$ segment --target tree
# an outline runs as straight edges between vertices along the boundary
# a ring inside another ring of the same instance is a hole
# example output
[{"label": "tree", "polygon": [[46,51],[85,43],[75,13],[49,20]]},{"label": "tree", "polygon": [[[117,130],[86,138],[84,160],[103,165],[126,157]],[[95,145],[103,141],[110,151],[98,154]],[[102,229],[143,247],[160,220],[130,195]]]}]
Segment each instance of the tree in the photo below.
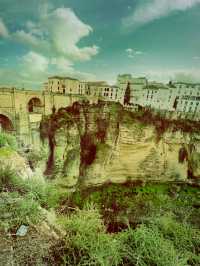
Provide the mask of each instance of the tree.
[{"label": "tree", "polygon": [[128,82],[124,97],[124,105],[126,105],[130,104],[130,96],[131,92],[130,87],[130,83]]}]

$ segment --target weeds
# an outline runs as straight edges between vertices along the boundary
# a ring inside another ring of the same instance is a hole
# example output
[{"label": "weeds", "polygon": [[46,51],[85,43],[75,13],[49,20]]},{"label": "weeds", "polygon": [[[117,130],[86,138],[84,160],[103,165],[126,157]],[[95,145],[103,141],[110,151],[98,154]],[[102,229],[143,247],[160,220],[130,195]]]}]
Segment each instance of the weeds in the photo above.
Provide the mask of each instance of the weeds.
[{"label": "weeds", "polygon": [[14,150],[18,149],[17,148],[17,142],[15,136],[14,136],[10,134],[5,133],[1,132],[3,133],[0,133],[0,148],[8,146],[12,148]]}]

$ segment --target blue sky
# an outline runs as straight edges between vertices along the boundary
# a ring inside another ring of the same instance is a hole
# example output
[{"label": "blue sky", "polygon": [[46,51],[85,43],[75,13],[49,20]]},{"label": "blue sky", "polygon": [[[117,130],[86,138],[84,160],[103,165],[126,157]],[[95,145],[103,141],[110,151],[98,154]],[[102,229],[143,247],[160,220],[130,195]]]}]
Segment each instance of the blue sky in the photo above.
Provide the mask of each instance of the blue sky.
[{"label": "blue sky", "polygon": [[68,75],[85,80],[105,80],[114,84],[117,74],[131,73],[135,76],[146,76],[150,79],[166,82],[170,79],[196,82],[200,80],[200,0],[95,0],[30,0],[0,0],[0,85],[36,88],[41,88],[41,84],[46,80],[49,75]]}]

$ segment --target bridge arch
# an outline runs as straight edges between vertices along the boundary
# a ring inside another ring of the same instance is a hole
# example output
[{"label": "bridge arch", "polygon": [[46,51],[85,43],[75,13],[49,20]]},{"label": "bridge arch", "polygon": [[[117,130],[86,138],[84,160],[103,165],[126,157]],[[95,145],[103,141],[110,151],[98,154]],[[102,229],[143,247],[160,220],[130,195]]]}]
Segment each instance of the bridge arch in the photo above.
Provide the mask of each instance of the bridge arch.
[{"label": "bridge arch", "polygon": [[29,99],[27,107],[28,108],[28,112],[32,113],[35,112],[41,112],[42,102],[40,98],[38,97],[33,97]]},{"label": "bridge arch", "polygon": [[14,126],[12,121],[7,115],[0,113],[0,131],[13,132],[14,130]]}]

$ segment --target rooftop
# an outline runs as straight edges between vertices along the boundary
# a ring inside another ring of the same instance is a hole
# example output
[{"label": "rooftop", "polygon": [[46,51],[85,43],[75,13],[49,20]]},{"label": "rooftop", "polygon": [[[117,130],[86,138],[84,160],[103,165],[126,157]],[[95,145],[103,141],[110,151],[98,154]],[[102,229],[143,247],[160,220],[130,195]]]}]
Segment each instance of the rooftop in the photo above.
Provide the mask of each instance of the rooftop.
[{"label": "rooftop", "polygon": [[193,86],[196,85],[200,85],[200,83],[196,83],[186,82],[173,82],[174,85],[181,84],[185,85],[189,85]]},{"label": "rooftop", "polygon": [[56,76],[50,76],[52,77],[48,77],[48,79],[60,79],[64,80],[69,79],[70,80],[74,80],[78,81],[78,79],[70,77],[66,77]]}]

